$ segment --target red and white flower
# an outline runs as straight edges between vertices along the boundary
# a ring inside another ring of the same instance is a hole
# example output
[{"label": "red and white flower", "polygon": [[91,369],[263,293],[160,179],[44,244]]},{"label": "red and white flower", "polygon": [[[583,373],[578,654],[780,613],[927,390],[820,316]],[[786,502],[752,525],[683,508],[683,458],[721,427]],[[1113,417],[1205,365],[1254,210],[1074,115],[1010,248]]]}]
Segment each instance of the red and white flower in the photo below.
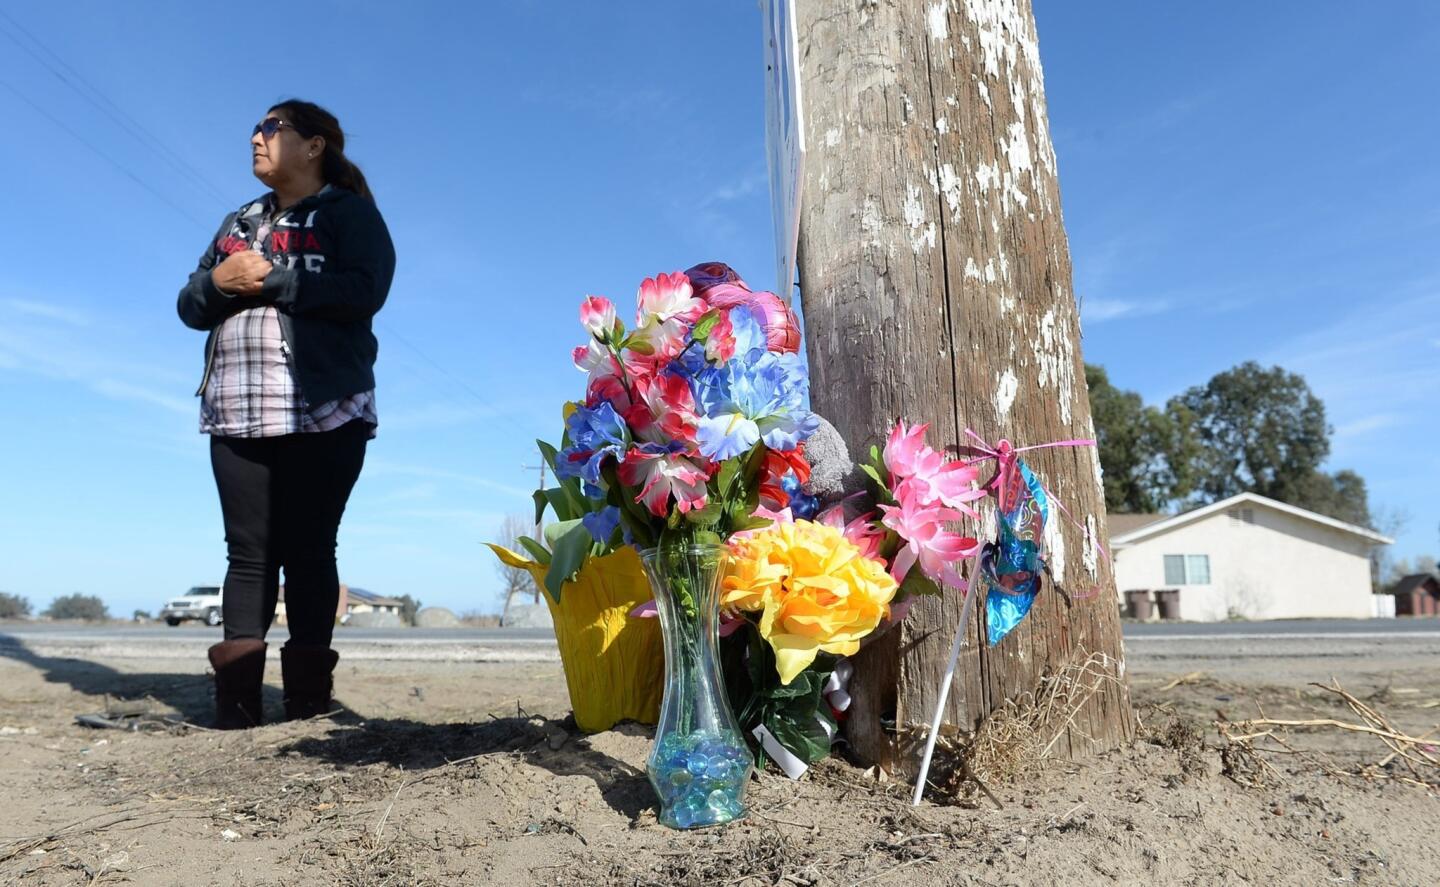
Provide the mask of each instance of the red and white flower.
[{"label": "red and white flower", "polygon": [[674,507],[682,513],[705,507],[708,500],[707,473],[685,454],[669,452],[655,445],[645,445],[628,451],[619,466],[618,472],[621,482],[630,487],[641,489],[635,501],[643,503],[650,512],[658,517],[669,515],[671,497],[674,497]]}]

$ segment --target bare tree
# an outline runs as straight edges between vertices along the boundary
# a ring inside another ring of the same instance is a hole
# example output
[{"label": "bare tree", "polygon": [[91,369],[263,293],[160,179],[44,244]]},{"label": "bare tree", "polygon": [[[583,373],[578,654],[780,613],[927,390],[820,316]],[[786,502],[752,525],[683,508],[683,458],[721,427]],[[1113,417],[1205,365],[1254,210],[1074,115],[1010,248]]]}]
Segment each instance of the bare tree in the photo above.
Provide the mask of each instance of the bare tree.
[{"label": "bare tree", "polygon": [[[1397,561],[1389,545],[1377,545],[1371,548],[1371,562],[1372,584],[1374,588],[1379,589],[1387,587],[1410,573],[1409,565],[1403,561]],[[1388,506],[1378,506],[1372,509],[1370,527],[1383,535],[1393,538],[1404,532],[1411,519],[1410,513],[1404,509]]]},{"label": "bare tree", "polygon": [[[539,604],[539,589],[530,572],[524,569],[513,567],[497,561],[497,572],[502,581],[502,589],[504,593],[504,604],[502,610],[501,625],[508,624],[508,615],[512,601],[517,597],[529,596],[532,603]],[[519,537],[534,534],[535,528],[524,515],[510,514],[505,519],[500,528],[498,544],[515,551],[520,548]]]}]

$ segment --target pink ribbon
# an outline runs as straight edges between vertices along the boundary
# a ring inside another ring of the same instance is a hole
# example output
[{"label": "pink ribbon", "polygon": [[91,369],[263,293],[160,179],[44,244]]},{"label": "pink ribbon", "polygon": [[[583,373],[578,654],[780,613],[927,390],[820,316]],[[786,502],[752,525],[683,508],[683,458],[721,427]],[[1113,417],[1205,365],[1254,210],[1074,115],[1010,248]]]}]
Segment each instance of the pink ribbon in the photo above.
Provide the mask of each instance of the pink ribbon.
[{"label": "pink ribbon", "polygon": [[[1095,439],[1068,439],[1016,448],[1006,439],[1002,439],[993,447],[970,428],[966,428],[965,433],[979,444],[970,446],[986,455],[969,460],[967,464],[977,464],[993,459],[997,461],[997,472],[986,488],[1000,487],[1000,481],[1014,466],[1020,453],[1048,448],[1097,446]],[[1088,536],[1091,532],[1079,523],[1059,499],[1042,482],[1041,487],[1048,500],[1054,504],[1076,529]],[[1096,538],[1093,543],[1108,563],[1110,559],[1105,546]],[[1001,502],[999,507],[1003,510],[1006,503]]]}]

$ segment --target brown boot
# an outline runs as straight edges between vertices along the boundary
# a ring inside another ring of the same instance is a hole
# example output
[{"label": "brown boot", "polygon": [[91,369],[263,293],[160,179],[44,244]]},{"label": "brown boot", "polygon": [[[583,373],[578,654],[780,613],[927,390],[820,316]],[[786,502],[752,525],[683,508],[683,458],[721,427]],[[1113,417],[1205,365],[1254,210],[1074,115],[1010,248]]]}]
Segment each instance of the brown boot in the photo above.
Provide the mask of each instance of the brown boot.
[{"label": "brown boot", "polygon": [[327,647],[292,645],[287,643],[281,650],[281,659],[286,719],[304,719],[329,713],[332,709],[333,671],[338,661],[338,653]]},{"label": "brown boot", "polygon": [[262,724],[262,699],[261,694],[267,644],[259,639],[237,639],[222,642],[209,648],[208,655],[215,674],[216,727],[223,730],[242,729]]}]

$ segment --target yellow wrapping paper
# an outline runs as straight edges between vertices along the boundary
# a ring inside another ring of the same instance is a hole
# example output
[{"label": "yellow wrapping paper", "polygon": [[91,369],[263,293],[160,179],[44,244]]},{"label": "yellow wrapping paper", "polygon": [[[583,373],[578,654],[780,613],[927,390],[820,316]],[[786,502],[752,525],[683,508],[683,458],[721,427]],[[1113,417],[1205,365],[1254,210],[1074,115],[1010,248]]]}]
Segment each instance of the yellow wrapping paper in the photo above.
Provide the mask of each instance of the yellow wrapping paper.
[{"label": "yellow wrapping paper", "polygon": [[653,596],[639,556],[628,546],[604,557],[588,559],[574,580],[564,584],[559,605],[543,590],[546,567],[518,553],[492,543],[490,547],[504,564],[530,571],[550,610],[576,723],[582,731],[593,733],[608,730],[623,719],[649,724],[657,723],[663,691],[664,679],[663,641],[658,619],[629,617],[630,611]]}]

